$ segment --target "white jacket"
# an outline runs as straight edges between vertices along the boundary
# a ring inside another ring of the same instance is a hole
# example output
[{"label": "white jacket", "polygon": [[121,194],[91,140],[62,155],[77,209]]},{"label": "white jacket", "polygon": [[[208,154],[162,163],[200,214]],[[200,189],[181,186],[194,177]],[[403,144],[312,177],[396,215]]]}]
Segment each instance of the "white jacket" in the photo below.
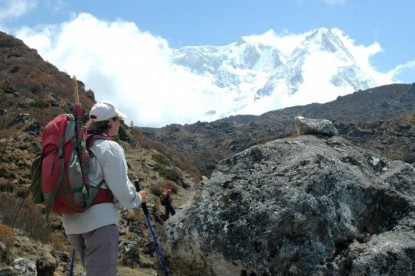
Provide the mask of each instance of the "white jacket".
[{"label": "white jacket", "polygon": [[[110,189],[114,197],[123,208],[129,209],[139,207],[141,203],[141,197],[137,192],[134,186],[128,178],[128,169],[123,148],[117,143],[111,140],[107,140],[97,139],[90,149],[95,157],[89,159],[88,177],[89,181],[89,185],[97,186],[104,178],[106,187]],[[63,225],[66,234],[78,234],[85,233],[104,226],[113,224],[118,225],[118,211],[117,206],[113,203],[104,203],[93,205],[83,213],[71,214],[62,214]]]}]

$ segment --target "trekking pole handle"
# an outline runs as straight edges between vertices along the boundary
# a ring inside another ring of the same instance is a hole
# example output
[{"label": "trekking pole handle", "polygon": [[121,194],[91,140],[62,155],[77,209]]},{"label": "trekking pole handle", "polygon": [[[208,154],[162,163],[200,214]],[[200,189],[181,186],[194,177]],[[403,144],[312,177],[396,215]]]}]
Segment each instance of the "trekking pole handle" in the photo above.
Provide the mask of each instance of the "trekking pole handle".
[{"label": "trekking pole handle", "polygon": [[[141,188],[139,182],[141,181],[137,178],[133,180],[133,182],[137,192],[141,191]],[[148,215],[149,213],[148,209],[146,205],[146,202],[142,202],[141,205],[145,215]]]}]

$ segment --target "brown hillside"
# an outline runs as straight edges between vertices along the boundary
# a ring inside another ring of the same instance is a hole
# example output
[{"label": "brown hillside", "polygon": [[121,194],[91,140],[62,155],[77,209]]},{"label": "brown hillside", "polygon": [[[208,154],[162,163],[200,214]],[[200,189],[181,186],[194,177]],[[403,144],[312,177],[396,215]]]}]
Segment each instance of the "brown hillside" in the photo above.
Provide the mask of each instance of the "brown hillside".
[{"label": "brown hillside", "polygon": [[[6,244],[0,248],[0,270],[9,266],[14,259],[24,256],[34,261],[39,258],[39,246],[51,251],[59,261],[55,275],[67,275],[68,257],[72,249],[64,235],[59,216],[54,214],[47,222],[42,212],[42,206],[34,205],[27,193],[31,180],[31,162],[41,149],[40,136],[46,123],[59,114],[70,113],[74,99],[71,76],[58,70],[55,66],[43,60],[34,49],[30,49],[21,40],[0,32],[0,204],[0,244]],[[194,184],[200,181],[201,175],[188,160],[161,143],[145,137],[138,131],[123,124],[118,140],[125,150],[131,178],[140,177],[142,185],[148,192],[150,196],[148,204],[155,230],[158,234],[164,221],[159,216],[165,211],[159,202],[158,195],[163,188],[170,187],[174,192],[173,199],[177,211],[200,190],[194,188]],[[122,211],[121,244],[128,244],[135,240],[139,251],[131,255],[121,252],[120,261],[122,275],[154,275],[155,269],[159,269],[159,265],[150,233],[141,210],[130,212]],[[79,97],[82,105],[87,111],[94,103],[94,91],[85,91],[85,85],[78,80]],[[127,222],[133,227],[134,231],[127,228]],[[15,215],[22,205],[19,216]]]},{"label": "brown hillside", "polygon": [[[209,176],[219,161],[228,157],[251,146],[280,138],[287,137],[295,133],[293,122],[294,117],[301,116],[312,118],[322,118],[332,120],[339,129],[341,135],[355,142],[360,146],[369,148],[379,152],[387,157],[413,163],[415,159],[415,152],[411,146],[415,143],[413,122],[407,119],[415,112],[415,83],[412,84],[397,84],[387,85],[353,93],[347,96],[339,97],[334,101],[322,104],[315,103],[303,106],[296,106],[265,113],[259,116],[249,115],[243,115],[233,116],[212,122],[198,122],[194,124],[182,125],[173,124],[162,128],[139,128],[144,134],[154,140],[161,141],[191,159],[198,168],[204,175]],[[357,129],[362,129],[367,132],[358,132]]]},{"label": "brown hillside", "polygon": [[[38,54],[36,50],[28,48],[23,42],[11,36],[0,32],[0,56],[1,60],[0,77],[1,100],[0,101],[1,129],[18,129],[21,122],[15,117],[20,114],[26,114],[32,121],[36,121],[44,125],[57,114],[66,113],[70,112],[71,105],[74,101],[72,83],[70,76],[65,73],[58,71],[56,67],[49,63],[44,61]],[[80,100],[84,108],[88,109],[94,104],[94,96],[92,91],[85,91],[85,87],[83,83],[78,81]]]}]

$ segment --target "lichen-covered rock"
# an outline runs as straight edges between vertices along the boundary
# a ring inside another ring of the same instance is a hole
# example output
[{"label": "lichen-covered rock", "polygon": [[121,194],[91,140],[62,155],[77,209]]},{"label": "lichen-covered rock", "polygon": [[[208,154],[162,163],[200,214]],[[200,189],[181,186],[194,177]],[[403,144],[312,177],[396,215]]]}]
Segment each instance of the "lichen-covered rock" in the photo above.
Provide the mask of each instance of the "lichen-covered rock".
[{"label": "lichen-covered rock", "polygon": [[314,135],[318,135],[333,136],[338,135],[338,131],[332,122],[328,120],[324,119],[315,119],[305,118],[301,116],[297,116],[296,118],[295,116],[295,124],[294,124],[298,135],[305,135],[309,134]]},{"label": "lichen-covered rock", "polygon": [[219,163],[201,194],[174,216],[169,219],[164,226],[164,232],[160,237],[160,243],[169,269],[173,275],[378,275],[415,275],[415,174],[414,167],[402,162],[389,160],[356,146],[338,136],[330,137],[305,135],[297,138],[277,140],[245,150]]},{"label": "lichen-covered rock", "polygon": [[22,258],[18,258],[13,261],[12,264],[14,271],[20,276],[33,276],[37,275],[36,266],[35,262],[31,261],[30,259],[21,257]]}]

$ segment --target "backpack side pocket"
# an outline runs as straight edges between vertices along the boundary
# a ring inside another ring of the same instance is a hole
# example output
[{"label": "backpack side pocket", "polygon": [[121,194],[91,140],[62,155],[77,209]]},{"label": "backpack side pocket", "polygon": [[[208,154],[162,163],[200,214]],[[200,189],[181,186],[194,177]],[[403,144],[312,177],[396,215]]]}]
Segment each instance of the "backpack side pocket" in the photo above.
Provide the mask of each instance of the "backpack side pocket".
[{"label": "backpack side pocket", "polygon": [[42,203],[44,202],[44,198],[42,190],[41,179],[42,160],[43,156],[44,155],[40,154],[33,160],[32,165],[31,180],[32,184],[29,188],[30,193],[31,191],[33,202],[37,204]]}]

